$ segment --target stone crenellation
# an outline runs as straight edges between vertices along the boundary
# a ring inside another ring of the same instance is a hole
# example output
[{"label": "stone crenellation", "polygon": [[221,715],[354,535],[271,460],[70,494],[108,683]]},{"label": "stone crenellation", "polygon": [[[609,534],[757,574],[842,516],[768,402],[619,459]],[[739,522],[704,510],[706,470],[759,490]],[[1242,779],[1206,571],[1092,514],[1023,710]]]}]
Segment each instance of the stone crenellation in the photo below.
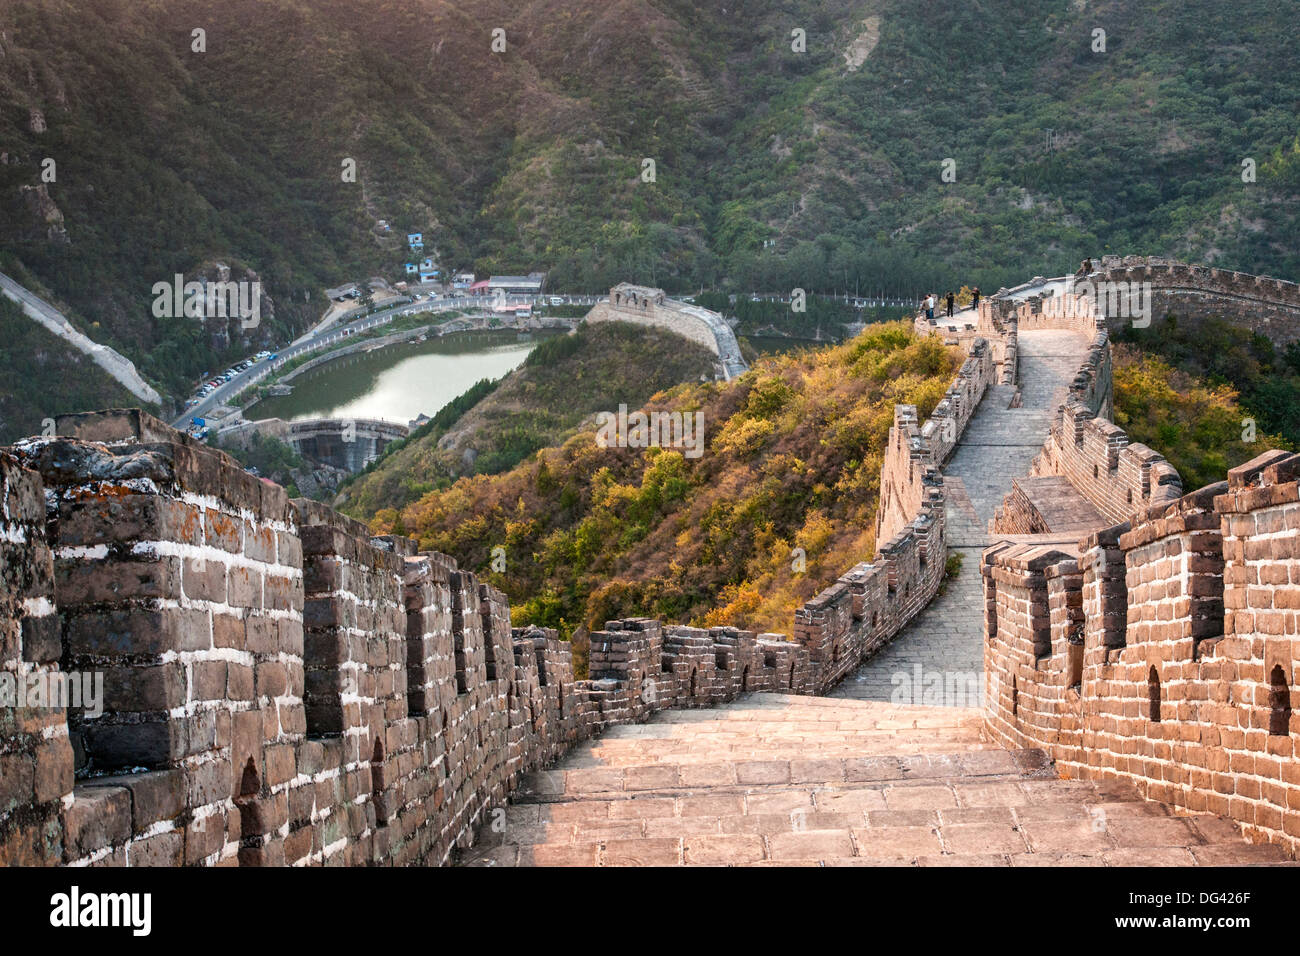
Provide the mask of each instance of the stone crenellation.
[{"label": "stone crenellation", "polygon": [[[1154,450],[1131,442],[1109,419],[1113,399],[1105,322],[1068,296],[1032,295],[1019,299],[998,295],[980,317],[992,327],[1098,329],[1093,349],[1074,381],[1028,478],[1018,479],[990,525],[993,533],[1018,536],[986,549],[982,561],[985,627],[986,731],[998,745],[1045,749],[1062,776],[1131,782],[1143,796],[1188,812],[1210,812],[1237,822],[1252,841],[1277,843],[1294,856],[1300,848],[1300,785],[1293,743],[1300,726],[1291,716],[1295,663],[1300,653],[1300,455],[1271,451],[1229,473],[1228,480],[1185,495],[1174,467]],[[1150,281],[1156,291],[1153,315],[1175,310],[1158,290],[1197,290],[1192,312],[1241,318],[1222,307],[1224,296],[1264,297],[1284,311],[1300,305],[1294,284],[1151,259],[1105,257],[1098,272],[1106,281]],[[1062,545],[1069,533],[1081,533],[1077,545]]]},{"label": "stone crenellation", "polygon": [[[1183,490],[1177,470],[1160,454],[1143,444],[1130,442],[1126,433],[1109,419],[1113,414],[1113,380],[1109,338],[1089,296],[1070,294],[1032,295],[1019,302],[998,297],[981,303],[981,322],[993,327],[1067,329],[1094,336],[1086,358],[1069,387],[1066,402],[1057,410],[1043,447],[1031,466],[1030,479],[1065,478],[1074,494],[1051,495],[1044,483],[1038,496],[1025,494],[1026,482],[1019,482],[990,523],[993,533],[1019,534],[1066,530],[1067,524],[1048,527],[1043,516],[1048,507],[1068,515],[1085,517],[1092,508],[1112,523],[1122,521],[1137,510],[1179,498]],[[1070,500],[1082,498],[1082,508]]]},{"label": "stone crenellation", "polygon": [[1237,821],[1251,839],[1281,844],[1293,856],[1300,847],[1300,781],[1294,747],[1300,724],[1291,714],[1300,617],[1300,455],[1272,451],[1230,472],[1228,480],[1137,513],[1132,520],[1088,535],[1073,549],[1027,543],[997,545],[985,553],[987,728],[994,740],[1008,746],[1044,748],[1063,776],[1121,780],[1135,784],[1143,795],[1189,812],[1210,812]]},{"label": "stone crenellation", "polygon": [[1101,282],[1150,283],[1153,295],[1152,314],[1157,317],[1173,315],[1195,321],[1203,317],[1216,316],[1261,334],[1282,345],[1300,340],[1300,285],[1294,282],[1207,266],[1193,265],[1167,258],[1134,256],[1105,256],[1098,262],[1097,279]]},{"label": "stone crenellation", "polygon": [[575,680],[571,647],[549,630],[512,627],[507,597],[440,553],[422,553],[405,537],[371,537],[364,525],[246,474],[234,461],[134,409],[61,417],[57,437],[29,440],[0,455],[0,567],[6,578],[0,613],[1,673],[25,681],[103,674],[103,713],[89,712],[79,699],[25,700],[1,709],[0,863],[104,865],[328,865],[446,863],[506,801],[523,776],[612,724],[640,721],[665,708],[709,706],[755,690],[808,693],[813,681],[809,650],[782,637],[722,627],[704,630],[645,620],[614,621],[592,636],[591,679]]},{"label": "stone crenellation", "polygon": [[446,863],[507,800],[523,776],[611,724],[641,721],[666,708],[709,706],[754,691],[821,693],[895,635],[934,595],[944,570],[943,500],[938,472],[995,371],[990,348],[980,341],[928,423],[915,427],[915,409],[900,409],[885,474],[925,491],[918,497],[899,489],[891,511],[906,519],[870,563],[861,563],[796,612],[793,639],[727,627],[700,629],[641,619],[612,622],[591,636],[590,679],[576,681],[570,646],[548,630],[512,628],[507,598],[444,555],[420,552],[404,537],[371,537],[365,525],[247,474],[234,461],[134,409],[62,416],[55,437],[23,441],[3,456],[5,573],[17,598],[2,605],[3,670],[12,675],[104,673],[104,713],[73,707],[21,707],[3,735],[6,789],[0,809],[0,862],[113,865],[293,865]]}]

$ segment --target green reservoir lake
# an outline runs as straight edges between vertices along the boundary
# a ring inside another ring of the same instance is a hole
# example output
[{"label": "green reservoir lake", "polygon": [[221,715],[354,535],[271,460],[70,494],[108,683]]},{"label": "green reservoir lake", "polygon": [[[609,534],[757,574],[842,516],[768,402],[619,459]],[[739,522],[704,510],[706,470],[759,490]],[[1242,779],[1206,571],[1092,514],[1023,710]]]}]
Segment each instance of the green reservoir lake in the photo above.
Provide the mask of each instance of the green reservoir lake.
[{"label": "green reservoir lake", "polygon": [[521,365],[529,353],[546,337],[564,332],[536,332],[525,336],[512,331],[455,332],[444,337],[432,337],[422,343],[405,343],[336,359],[302,374],[291,381],[292,395],[266,398],[245,412],[249,419],[279,418],[290,421],[320,418],[378,419],[405,425],[422,413],[431,416],[483,378],[498,379]]}]

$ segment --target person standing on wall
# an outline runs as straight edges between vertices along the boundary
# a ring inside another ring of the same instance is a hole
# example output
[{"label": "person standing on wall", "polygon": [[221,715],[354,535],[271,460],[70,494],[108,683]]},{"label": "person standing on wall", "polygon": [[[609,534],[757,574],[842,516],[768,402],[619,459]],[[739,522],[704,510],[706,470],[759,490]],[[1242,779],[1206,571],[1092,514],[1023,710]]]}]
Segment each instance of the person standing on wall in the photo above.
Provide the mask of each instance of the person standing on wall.
[{"label": "person standing on wall", "polygon": [[926,312],[926,316],[927,320],[932,322],[934,318],[935,298],[934,293],[928,293],[924,301],[924,305]]},{"label": "person standing on wall", "polygon": [[973,289],[972,300],[972,309],[978,310],[980,298],[980,291],[978,285]]},{"label": "person standing on wall", "polygon": [[954,307],[955,297],[953,292],[949,291],[946,295],[946,303],[947,317],[952,318],[954,311]]}]

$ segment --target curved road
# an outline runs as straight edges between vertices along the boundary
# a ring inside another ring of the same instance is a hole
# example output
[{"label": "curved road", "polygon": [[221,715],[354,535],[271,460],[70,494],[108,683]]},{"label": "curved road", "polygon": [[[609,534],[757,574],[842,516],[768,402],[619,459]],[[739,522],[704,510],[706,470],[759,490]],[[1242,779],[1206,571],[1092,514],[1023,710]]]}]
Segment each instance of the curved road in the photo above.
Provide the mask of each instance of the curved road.
[{"label": "curved road", "polygon": [[[192,418],[204,418],[208,412],[229,402],[288,363],[308,353],[320,350],[344,339],[393,322],[397,317],[426,312],[460,311],[487,305],[481,301],[468,300],[464,297],[441,296],[388,308],[349,322],[332,326],[326,330],[303,339],[277,352],[274,362],[263,361],[240,373],[186,410],[173,421],[173,428],[188,429]],[[489,299],[492,305],[538,305],[550,297],[508,296],[502,299]],[[599,300],[595,297],[565,296],[565,304],[593,304]]]},{"label": "curved road", "polygon": [[[319,327],[277,352],[274,362],[261,362],[234,377],[175,418],[172,426],[185,431],[193,418],[204,418],[211,410],[226,404],[291,361],[311,352],[320,350],[345,338],[393,322],[397,317],[424,312],[432,313],[493,305],[545,305],[551,296],[512,296],[486,300],[462,295],[458,297],[440,296],[391,307],[351,321],[346,321],[347,316],[324,328]],[[717,322],[711,313],[683,300],[685,310],[705,320],[715,332],[721,357],[729,379],[744,372],[746,367],[730,327],[724,322]],[[882,300],[870,297],[829,296],[859,305],[894,304],[915,304],[904,300]],[[606,297],[596,296],[564,295],[565,305],[594,305]],[[779,296],[752,296],[755,301],[789,301]]]}]

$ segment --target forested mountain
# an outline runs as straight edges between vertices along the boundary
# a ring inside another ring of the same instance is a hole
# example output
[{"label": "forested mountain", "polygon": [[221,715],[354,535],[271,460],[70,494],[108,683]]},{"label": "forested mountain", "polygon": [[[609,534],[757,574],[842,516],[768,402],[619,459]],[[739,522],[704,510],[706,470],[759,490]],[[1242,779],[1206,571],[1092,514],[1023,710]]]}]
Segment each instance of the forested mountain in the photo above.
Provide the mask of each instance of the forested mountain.
[{"label": "forested mountain", "polygon": [[[1297,221],[1297,4],[1266,0],[1118,0],[1068,3],[1051,0],[609,0],[0,0],[0,265],[68,307],[87,333],[129,355],[149,378],[175,396],[198,373],[224,361],[225,344],[190,322],[152,316],[152,284],[225,264],[261,277],[275,310],[228,352],[282,339],[321,313],[323,286],[402,269],[404,233],[423,231],[446,268],[549,272],[552,287],[592,290],[629,278],[671,289],[922,289],[967,281],[989,289],[1037,273],[1059,272],[1102,250],[1162,254],[1288,277],[1300,275]],[[356,160],[356,183],[343,179],[344,161]],[[14,368],[24,356],[9,349],[1,361]]]}]

